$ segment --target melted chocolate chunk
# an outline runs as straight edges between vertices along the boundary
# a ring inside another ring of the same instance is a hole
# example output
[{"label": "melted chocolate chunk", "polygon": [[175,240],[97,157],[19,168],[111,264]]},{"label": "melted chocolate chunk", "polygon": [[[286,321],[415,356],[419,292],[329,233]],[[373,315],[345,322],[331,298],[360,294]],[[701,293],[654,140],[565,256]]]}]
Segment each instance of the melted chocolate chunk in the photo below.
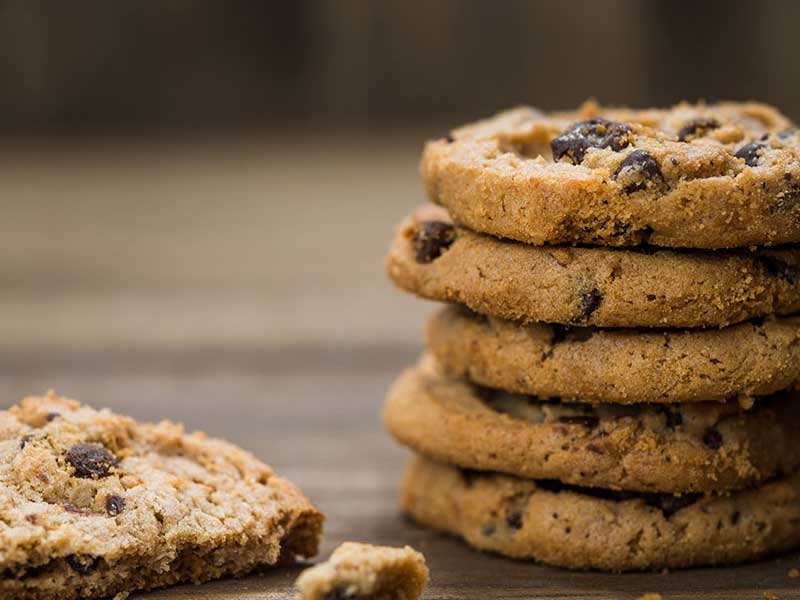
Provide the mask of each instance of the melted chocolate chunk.
[{"label": "melted chocolate chunk", "polygon": [[668,429],[674,429],[679,426],[683,423],[682,415],[679,410],[674,410],[668,406],[659,405],[659,408],[665,417],[665,424]]},{"label": "melted chocolate chunk", "polygon": [[664,180],[662,172],[658,163],[650,154],[642,150],[637,149],[630,153],[621,163],[617,171],[613,176],[613,180],[618,180],[621,176],[624,181],[623,191],[628,194],[648,188],[648,182],[660,182]]},{"label": "melted chocolate chunk", "polygon": [[66,563],[76,572],[82,575],[85,575],[93,571],[97,566],[99,559],[94,557],[83,555],[70,555],[65,558]]},{"label": "melted chocolate chunk", "polygon": [[505,519],[506,523],[510,528],[518,530],[522,528],[523,524],[523,516],[521,512],[515,511],[507,514]]},{"label": "melted chocolate chunk", "polygon": [[759,263],[764,267],[768,274],[774,277],[778,277],[785,280],[791,284],[795,284],[798,279],[798,270],[794,267],[776,257],[767,255],[758,256]]},{"label": "melted chocolate chunk", "polygon": [[25,434],[20,440],[20,449],[24,449],[24,448],[28,442],[29,442],[33,439],[33,435],[31,434]]},{"label": "melted chocolate chunk", "polygon": [[715,119],[711,118],[696,118],[687,121],[678,133],[678,141],[687,142],[691,139],[705,136],[709,131],[720,127],[720,123]]},{"label": "melted chocolate chunk", "polygon": [[68,450],[66,457],[67,462],[72,465],[75,471],[75,476],[81,478],[101,478],[109,476],[111,468],[117,465],[117,459],[110,451],[100,444],[77,444]]},{"label": "melted chocolate chunk", "polygon": [[751,142],[741,147],[735,154],[736,157],[744,160],[746,165],[752,167],[757,166],[760,157],[761,151],[765,148],[764,144],[757,142]]},{"label": "melted chocolate chunk", "polygon": [[723,443],[723,438],[720,432],[712,427],[707,429],[703,436],[703,443],[709,448],[713,450],[717,450],[722,447]]},{"label": "melted chocolate chunk", "polygon": [[574,125],[560,136],[551,140],[551,148],[554,160],[557,161],[566,156],[574,164],[579,164],[583,162],[586,152],[591,148],[610,148],[614,151],[618,151],[628,146],[633,138],[633,133],[630,127],[624,124],[610,121],[600,118],[594,118]]},{"label": "melted chocolate chunk", "polygon": [[565,424],[573,424],[582,425],[587,428],[591,429],[596,427],[599,423],[599,419],[597,416],[589,415],[567,415],[559,417],[558,421]]},{"label": "melted chocolate chunk", "polygon": [[116,516],[124,510],[125,504],[124,498],[116,494],[110,494],[106,496],[105,505],[107,513],[111,516]]},{"label": "melted chocolate chunk", "polygon": [[601,293],[597,288],[593,288],[593,289],[585,293],[580,297],[579,304],[580,314],[576,320],[579,322],[584,322],[588,320],[593,313],[601,304],[603,297]]},{"label": "melted chocolate chunk", "polygon": [[414,233],[412,238],[412,242],[415,252],[416,261],[421,264],[426,264],[430,263],[437,258],[454,242],[456,235],[454,226],[448,223],[437,221],[426,221],[420,223]]}]

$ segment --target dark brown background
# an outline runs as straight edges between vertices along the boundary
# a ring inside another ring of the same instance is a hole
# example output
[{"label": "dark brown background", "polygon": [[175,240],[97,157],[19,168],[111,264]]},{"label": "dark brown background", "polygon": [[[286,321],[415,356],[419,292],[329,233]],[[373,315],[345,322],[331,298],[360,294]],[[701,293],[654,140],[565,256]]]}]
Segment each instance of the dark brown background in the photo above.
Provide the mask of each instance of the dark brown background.
[{"label": "dark brown background", "polygon": [[[794,64],[800,48],[800,2],[454,2],[448,1],[330,2],[143,2],[6,0],[0,8],[0,404],[49,388],[146,419],[169,417],[229,438],[252,450],[303,487],[329,516],[323,556],[344,539],[413,544],[427,553],[434,577],[427,598],[633,598],[647,591],[662,591],[665,599],[757,597],[771,589],[783,598],[800,597],[786,570],[799,564],[797,555],[732,569],[620,576],[578,574],[489,557],[405,523],[395,510],[396,485],[405,455],[380,429],[379,407],[390,380],[418,354],[421,323],[430,306],[391,289],[381,266],[394,224],[422,198],[415,167],[423,140],[459,123],[520,102],[551,108],[574,106],[591,95],[610,103],[665,104],[684,98],[764,99],[800,117],[800,72]],[[295,571],[160,592],[151,598],[287,598]]]}]

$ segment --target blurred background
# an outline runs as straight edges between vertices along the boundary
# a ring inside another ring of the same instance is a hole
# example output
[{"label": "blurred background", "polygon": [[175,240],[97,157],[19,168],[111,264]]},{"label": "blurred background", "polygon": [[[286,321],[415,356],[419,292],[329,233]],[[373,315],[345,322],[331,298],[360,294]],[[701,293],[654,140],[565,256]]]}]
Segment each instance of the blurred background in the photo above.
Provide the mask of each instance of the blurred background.
[{"label": "blurred background", "polygon": [[[199,374],[233,368],[285,373],[385,365],[389,374],[414,358],[427,305],[393,290],[383,273],[383,256],[397,221],[423,198],[416,170],[422,143],[450,127],[515,104],[530,103],[548,109],[573,107],[592,95],[605,104],[664,105],[683,99],[759,99],[780,105],[790,116],[800,116],[800,71],[797,67],[799,2],[687,2],[626,0],[553,2],[363,1],[312,2],[186,1],[139,2],[8,0],[0,2],[0,376],[6,404],[25,392],[51,385],[71,393],[86,392],[66,375],[77,372],[151,372],[187,364]],[[377,397],[389,381],[379,380],[373,390]]]}]

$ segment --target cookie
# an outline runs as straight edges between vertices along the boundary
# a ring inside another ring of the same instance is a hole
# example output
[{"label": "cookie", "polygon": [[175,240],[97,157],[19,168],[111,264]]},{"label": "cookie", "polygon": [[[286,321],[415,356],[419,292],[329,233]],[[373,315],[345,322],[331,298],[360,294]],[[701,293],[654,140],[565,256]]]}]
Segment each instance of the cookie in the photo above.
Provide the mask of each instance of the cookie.
[{"label": "cookie", "polygon": [[540,322],[607,327],[687,327],[722,326],[775,313],[782,315],[800,310],[800,248],[774,250],[713,252],[661,250],[637,251],[626,249],[574,247],[539,247],[497,239],[448,224],[442,210],[424,206],[400,226],[386,261],[387,272],[397,286],[427,299],[462,303],[478,313],[524,322]]},{"label": "cookie", "polygon": [[426,344],[441,366],[451,375],[464,377],[479,384],[512,392],[588,402],[611,402],[627,404],[646,402],[673,403],[719,401],[738,398],[745,404],[754,396],[767,395],[789,387],[800,377],[800,317],[787,317],[753,321],[713,330],[628,330],[585,328],[543,324],[520,325],[510,321],[478,315],[456,304],[437,310],[429,320],[426,329]]},{"label": "cookie", "polygon": [[795,475],[767,483],[760,487],[723,496],[692,494],[682,496],[627,493],[570,486],[551,481],[533,481],[501,475],[464,471],[452,466],[417,458],[408,467],[402,487],[401,500],[404,510],[419,523],[459,536],[476,548],[520,559],[532,559],[573,569],[592,569],[618,571],[670,568],[733,563],[756,559],[800,545],[800,476]]},{"label": "cookie", "polygon": [[0,415],[0,597],[26,600],[58,598],[64,600],[95,598],[182,582],[198,582],[237,574],[316,554],[323,518],[295,485],[275,475],[269,467],[236,446],[198,433],[187,434],[182,427],[166,421],[146,425],[105,410],[97,410],[51,393],[45,397],[30,397]]},{"label": "cookie", "polygon": [[417,600],[427,583],[429,574],[423,554],[408,546],[397,548],[350,542],[345,542],[335,550],[328,561],[314,566],[301,573],[296,583],[300,600]]},{"label": "cookie", "polygon": [[529,107],[517,108],[453,131],[449,136],[426,143],[420,169],[429,199],[446,207],[457,223],[471,229],[533,244],[587,243],[614,246],[651,245],[711,249],[800,242],[800,140],[792,123],[775,109],[759,103],[681,104],[666,110],[608,109],[589,102],[576,112],[547,114]]},{"label": "cookie", "polygon": [[389,391],[384,409],[384,421],[391,434],[401,443],[422,454],[466,468],[501,472],[534,479],[557,479],[574,485],[641,491],[675,492],[742,489],[786,471],[791,473],[800,463],[800,449],[795,441],[800,422],[800,398],[789,392],[761,399],[748,411],[733,402],[672,405],[645,404],[633,406],[610,404],[594,405],[549,401],[482,388],[441,374],[432,358],[426,358],[416,367],[404,372]]}]

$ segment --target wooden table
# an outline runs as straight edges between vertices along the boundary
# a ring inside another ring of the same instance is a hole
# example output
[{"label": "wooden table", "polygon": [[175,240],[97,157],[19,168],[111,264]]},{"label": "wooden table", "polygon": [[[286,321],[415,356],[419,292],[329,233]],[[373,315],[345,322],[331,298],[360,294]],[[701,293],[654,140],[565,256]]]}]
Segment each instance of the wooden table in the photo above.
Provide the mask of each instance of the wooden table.
[{"label": "wooden table", "polygon": [[[800,566],[800,553],[738,567],[624,575],[575,573],[475,552],[456,540],[421,529],[404,519],[397,510],[397,484],[407,455],[381,429],[379,413],[384,392],[397,372],[415,360],[425,305],[394,292],[382,277],[382,255],[395,220],[418,200],[415,172],[417,134],[380,143],[368,140],[338,146],[324,140],[309,148],[273,142],[228,146],[21,149],[3,159],[0,276],[0,398],[5,406],[30,393],[53,387],[62,393],[150,421],[168,417],[243,445],[301,486],[327,515],[322,558],[343,540],[412,545],[425,552],[433,576],[425,598],[486,598],[633,599],[646,592],[660,592],[664,599],[763,598],[768,591],[783,599],[800,597],[800,581],[788,578],[788,569]],[[182,598],[247,599],[289,598],[297,568],[200,586],[179,586],[135,597],[152,600]]]}]

